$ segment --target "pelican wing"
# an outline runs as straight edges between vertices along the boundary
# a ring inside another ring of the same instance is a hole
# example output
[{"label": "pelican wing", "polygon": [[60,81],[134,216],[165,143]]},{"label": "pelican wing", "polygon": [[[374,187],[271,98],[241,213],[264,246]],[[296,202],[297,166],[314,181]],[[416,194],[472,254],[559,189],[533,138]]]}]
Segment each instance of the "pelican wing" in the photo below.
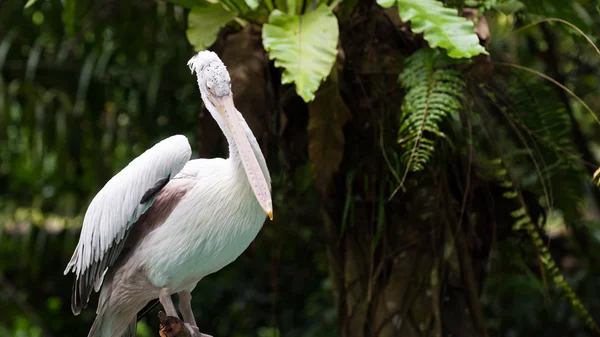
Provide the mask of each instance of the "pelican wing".
[{"label": "pelican wing", "polygon": [[136,158],[127,166],[107,182],[93,199],[85,214],[79,241],[74,253],[64,273],[71,271],[75,274],[75,281],[73,287],[72,310],[76,314],[87,305],[92,289],[99,290],[105,273],[110,266],[114,264],[124,246],[126,238],[132,225],[151,207],[157,194],[166,186],[170,179],[178,174],[189,160],[191,156],[191,150],[187,137],[178,135],[163,140]]}]

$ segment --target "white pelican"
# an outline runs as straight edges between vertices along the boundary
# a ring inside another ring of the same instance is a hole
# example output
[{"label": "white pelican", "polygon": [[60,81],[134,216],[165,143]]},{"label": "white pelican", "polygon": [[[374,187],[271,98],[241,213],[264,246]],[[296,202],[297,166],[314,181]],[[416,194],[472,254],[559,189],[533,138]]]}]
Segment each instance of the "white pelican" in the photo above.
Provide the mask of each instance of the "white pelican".
[{"label": "white pelican", "polygon": [[96,318],[87,337],[135,337],[136,314],[150,301],[158,298],[168,316],[178,316],[170,295],[177,293],[180,301],[179,308],[186,326],[193,336],[200,336],[191,307],[191,292],[202,278],[219,270],[233,261],[246,249],[259,232],[267,215],[272,219],[271,183],[267,166],[257,141],[241,114],[234,106],[229,75],[224,65],[215,53],[203,50],[189,60],[188,67],[195,73],[203,101],[229,142],[229,158],[202,159],[190,160],[191,150],[186,136],[178,135],[163,140],[133,160],[130,164],[108,181],[93,199],[86,212],[78,244],[64,274],[73,271],[75,278],[72,293],[72,312],[77,315],[86,307],[92,290],[100,291]]}]

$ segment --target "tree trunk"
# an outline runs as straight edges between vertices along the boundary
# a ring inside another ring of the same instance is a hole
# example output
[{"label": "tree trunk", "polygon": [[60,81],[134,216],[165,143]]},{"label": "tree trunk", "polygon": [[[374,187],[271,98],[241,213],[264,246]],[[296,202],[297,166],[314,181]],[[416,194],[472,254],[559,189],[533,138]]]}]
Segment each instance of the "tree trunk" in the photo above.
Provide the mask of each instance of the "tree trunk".
[{"label": "tree trunk", "polygon": [[[448,204],[440,192],[443,188],[431,186],[414,193],[406,194],[384,206],[385,217],[380,242],[376,242],[378,236],[377,221],[378,216],[373,216],[372,207],[357,207],[355,213],[356,224],[345,227],[343,234],[339,215],[344,196],[329,198],[330,210],[325,212],[330,272],[333,282],[341,332],[343,337],[432,336],[486,336],[484,319],[479,301],[483,268],[493,238],[474,232],[466,220],[458,229],[460,207],[458,203]],[[490,237],[490,224],[485,224]]]},{"label": "tree trunk", "polygon": [[[352,122],[345,127],[346,148],[340,169],[329,188],[321,191],[324,206],[322,211],[328,238],[327,247],[341,334],[343,337],[440,336],[487,336],[484,319],[479,299],[482,287],[483,273],[497,225],[488,202],[490,194],[499,194],[494,188],[477,179],[468,158],[446,158],[437,162],[438,167],[447,163],[458,163],[438,170],[424,173],[420,181],[406,192],[401,191],[389,201],[388,180],[393,180],[390,165],[384,157],[386,144],[396,144],[398,118],[403,94],[396,82],[404,57],[423,45],[423,41],[406,30],[402,31],[396,8],[384,10],[367,2],[361,2],[341,25],[341,42],[344,52],[344,81],[339,87],[353,115]],[[510,228],[510,218],[501,228]]]}]

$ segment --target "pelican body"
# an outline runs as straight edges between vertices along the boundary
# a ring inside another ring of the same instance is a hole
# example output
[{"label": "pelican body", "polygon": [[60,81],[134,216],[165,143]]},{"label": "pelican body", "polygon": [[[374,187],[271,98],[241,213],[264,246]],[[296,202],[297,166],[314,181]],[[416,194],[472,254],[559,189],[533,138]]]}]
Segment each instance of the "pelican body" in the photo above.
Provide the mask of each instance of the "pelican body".
[{"label": "pelican body", "polygon": [[72,312],[77,315],[86,307],[92,290],[100,291],[96,318],[87,337],[134,337],[137,314],[150,301],[158,298],[168,316],[178,316],[170,295],[178,293],[180,301],[179,308],[186,326],[193,336],[201,336],[191,308],[191,292],[202,278],[221,269],[239,257],[260,231],[267,215],[272,219],[271,182],[267,166],[257,141],[240,112],[234,106],[229,75],[224,65],[215,53],[202,50],[187,63],[192,73],[196,73],[201,96],[207,108],[222,130],[229,144],[229,158],[202,159],[190,160],[192,150],[186,136],[178,135],[163,140],[133,160],[130,164],[108,181],[91,202],[86,212],[78,244],[64,274],[72,271],[75,275],[72,298]]}]

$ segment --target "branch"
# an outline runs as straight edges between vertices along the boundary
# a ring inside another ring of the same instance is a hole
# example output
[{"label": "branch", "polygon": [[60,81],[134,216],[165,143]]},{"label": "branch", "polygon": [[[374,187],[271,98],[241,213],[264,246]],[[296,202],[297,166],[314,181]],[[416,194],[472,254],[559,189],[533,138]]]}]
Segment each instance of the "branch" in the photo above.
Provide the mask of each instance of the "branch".
[{"label": "branch", "polygon": [[160,337],[214,337],[209,335],[198,332],[198,334],[192,334],[181,320],[177,317],[172,316],[168,316],[163,312],[161,311],[157,314],[160,322],[159,329],[159,333]]}]

